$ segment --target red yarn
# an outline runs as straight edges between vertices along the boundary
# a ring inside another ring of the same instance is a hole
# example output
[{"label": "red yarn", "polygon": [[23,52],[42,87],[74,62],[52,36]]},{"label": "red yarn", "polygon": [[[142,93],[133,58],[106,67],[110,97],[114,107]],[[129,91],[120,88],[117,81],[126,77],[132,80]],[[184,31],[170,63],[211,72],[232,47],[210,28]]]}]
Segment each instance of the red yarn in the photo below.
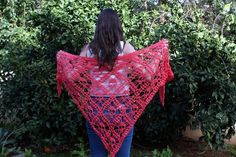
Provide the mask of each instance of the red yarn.
[{"label": "red yarn", "polygon": [[[159,94],[162,105],[164,107],[165,84],[169,81],[173,79],[173,73],[169,64],[169,60],[168,45],[165,39],[158,42],[150,46],[122,56],[118,56],[111,72],[105,68],[98,70],[96,70],[98,66],[96,59],[71,54],[61,50],[57,54],[57,95],[60,96],[63,84],[67,91],[86,119],[90,124],[100,138],[106,148],[109,152],[111,157],[115,157],[115,155],[119,150],[125,137],[133,126],[155,94],[159,89]],[[94,77],[94,69],[96,72],[96,77]],[[116,84],[117,80],[121,80],[121,82]],[[129,90],[122,92],[124,88]],[[96,78],[100,75],[100,79]],[[106,89],[109,87],[110,90]]]}]

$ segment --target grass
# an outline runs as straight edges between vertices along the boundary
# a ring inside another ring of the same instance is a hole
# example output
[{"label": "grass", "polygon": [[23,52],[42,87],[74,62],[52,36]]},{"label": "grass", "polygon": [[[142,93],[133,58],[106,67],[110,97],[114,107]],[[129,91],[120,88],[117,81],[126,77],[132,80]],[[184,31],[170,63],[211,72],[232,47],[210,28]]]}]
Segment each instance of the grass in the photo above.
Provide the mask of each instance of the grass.
[{"label": "grass", "polygon": [[236,147],[232,145],[228,144],[227,143],[226,148],[233,156],[236,156]]},{"label": "grass", "polygon": [[71,153],[70,152],[67,152],[63,153],[57,153],[49,154],[45,154],[45,157],[71,157]]},{"label": "grass", "polygon": [[[144,150],[136,149],[132,149],[131,152],[131,157],[154,157],[152,156],[158,157],[154,155],[153,156],[153,152],[155,152],[155,149],[154,151]],[[72,156],[71,153],[72,152],[65,152],[63,153],[44,154],[39,155],[43,157],[87,157],[88,155],[87,156],[81,155],[77,155],[73,156],[75,155]],[[163,157],[167,157],[169,156],[165,156]]]}]

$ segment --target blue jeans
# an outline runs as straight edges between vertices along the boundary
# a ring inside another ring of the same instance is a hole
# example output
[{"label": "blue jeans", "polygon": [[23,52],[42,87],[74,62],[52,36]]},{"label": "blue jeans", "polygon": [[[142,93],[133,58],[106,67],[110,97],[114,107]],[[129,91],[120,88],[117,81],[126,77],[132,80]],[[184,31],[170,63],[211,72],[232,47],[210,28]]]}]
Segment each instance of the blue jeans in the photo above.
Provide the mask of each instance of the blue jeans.
[{"label": "blue jeans", "polygon": [[[105,147],[99,137],[95,132],[91,126],[88,122],[87,120],[86,122],[87,134],[88,134],[90,149],[90,157],[106,157],[108,156],[108,152],[105,148]],[[130,157],[130,151],[133,135],[133,128],[132,126],[131,130],[126,137],[123,142],[117,154],[116,153],[116,157]]]}]

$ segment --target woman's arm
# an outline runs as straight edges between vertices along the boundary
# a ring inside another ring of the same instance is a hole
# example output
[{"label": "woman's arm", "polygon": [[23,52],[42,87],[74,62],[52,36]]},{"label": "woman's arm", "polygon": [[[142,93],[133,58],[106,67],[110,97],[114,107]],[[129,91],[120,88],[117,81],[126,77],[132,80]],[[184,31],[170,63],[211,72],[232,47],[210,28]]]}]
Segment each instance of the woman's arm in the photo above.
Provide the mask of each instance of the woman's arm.
[{"label": "woman's arm", "polygon": [[125,54],[130,53],[135,51],[134,47],[127,41],[125,43],[124,51],[123,49],[123,54]]},{"label": "woman's arm", "polygon": [[86,57],[87,55],[86,54],[89,49],[89,44],[85,45],[82,49],[80,53],[80,56]]},{"label": "woman's arm", "polygon": [[[128,42],[126,42],[125,45],[123,52],[124,54],[131,53],[135,51],[136,51],[132,45]],[[142,70],[142,73],[146,74],[146,78],[147,80],[151,80],[151,75],[146,72],[148,71],[144,68],[140,70]],[[139,67],[139,65],[135,66],[138,67]]]}]

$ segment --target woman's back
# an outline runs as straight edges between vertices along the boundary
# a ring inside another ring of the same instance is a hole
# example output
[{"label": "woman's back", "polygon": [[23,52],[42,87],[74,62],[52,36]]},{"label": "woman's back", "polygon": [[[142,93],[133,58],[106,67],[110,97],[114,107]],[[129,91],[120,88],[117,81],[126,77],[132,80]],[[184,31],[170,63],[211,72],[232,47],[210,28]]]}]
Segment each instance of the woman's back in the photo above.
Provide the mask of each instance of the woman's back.
[{"label": "woman's back", "polygon": [[[123,55],[128,53],[133,52],[135,51],[134,47],[128,42],[127,41],[123,42],[125,41],[120,41],[120,46],[121,44],[122,49],[121,53],[118,55]],[[89,47],[89,44],[88,44],[85,46],[84,47],[80,53],[80,56],[87,57],[96,57],[92,54],[94,53],[91,54],[92,51],[91,50]]]},{"label": "woman's back", "polygon": [[[113,95],[118,96],[125,96],[129,95],[129,86],[127,83],[127,75],[126,68],[122,68],[115,73],[110,73],[112,74],[105,78],[105,75],[111,71],[107,70],[106,68],[101,67],[100,68],[99,65],[95,66],[94,67],[94,68],[90,70],[91,77],[96,81],[101,83],[101,86],[98,87],[96,82],[92,82],[92,84],[90,90],[90,95],[93,96],[104,96],[108,97]],[[121,56],[127,53],[134,51],[134,49],[132,45],[127,42],[120,41],[120,47],[122,48],[118,56]],[[91,49],[90,50],[89,45],[85,45],[87,46],[82,50],[81,55],[82,56],[84,56],[94,58],[95,56]],[[116,66],[116,62],[115,65],[113,66]]]}]

